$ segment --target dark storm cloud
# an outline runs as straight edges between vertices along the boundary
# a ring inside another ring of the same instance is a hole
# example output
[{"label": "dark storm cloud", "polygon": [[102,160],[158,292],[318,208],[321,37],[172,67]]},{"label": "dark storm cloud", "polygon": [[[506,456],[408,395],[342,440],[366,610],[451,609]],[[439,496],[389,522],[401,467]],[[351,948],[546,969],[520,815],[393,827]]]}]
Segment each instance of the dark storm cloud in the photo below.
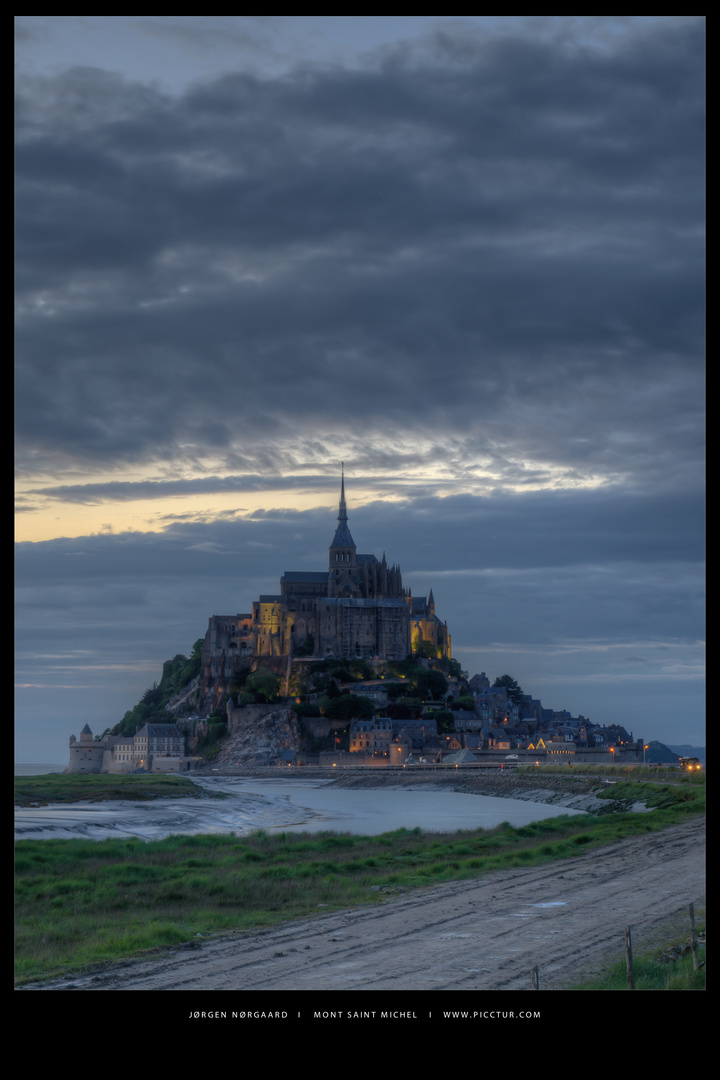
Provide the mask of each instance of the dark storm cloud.
[{"label": "dark storm cloud", "polygon": [[[585,492],[542,492],[518,496],[419,498],[403,503],[374,502],[349,513],[358,550],[387,556],[390,562],[400,562],[404,574],[427,579],[425,589],[442,575],[465,577],[475,574],[498,578],[492,588],[514,588],[527,572],[544,574],[563,606],[571,605],[583,573],[591,569],[601,577],[636,575],[638,582],[662,581],[672,563],[678,584],[702,564],[702,502],[690,494],[676,494],[673,498]],[[272,581],[274,593],[281,572],[295,568],[324,569],[336,512],[324,508],[307,511],[282,510],[256,511],[250,518],[227,521],[170,523],[163,533],[121,533],[18,545],[18,587],[43,594],[46,587],[83,588],[92,582],[111,583],[209,580],[217,578],[249,593],[247,603],[256,598],[252,586],[259,580]],[[572,575],[573,585],[561,586],[562,574]],[[242,603],[239,593],[232,603]]]},{"label": "dark storm cloud", "polygon": [[702,26],[699,22],[655,29],[600,52],[527,36],[467,40],[446,31],[415,50],[397,48],[363,69],[305,68],[275,79],[233,74],[197,85],[176,98],[93,69],[75,70],[53,80],[26,80],[21,88],[18,127],[18,428],[21,451],[39,459],[134,460],[215,448],[230,455],[247,445],[288,441],[290,458],[302,459],[301,441],[335,430],[360,441],[363,433],[481,441],[495,457],[511,441],[517,455],[638,477],[681,478],[698,453],[698,366],[702,336]]},{"label": "dark storm cloud", "polygon": [[158,499],[193,494],[232,492],[254,492],[293,487],[306,491],[318,484],[324,491],[328,486],[327,477],[270,477],[246,474],[238,475],[200,477],[191,479],[123,482],[117,481],[37,488],[35,494],[61,498],[65,501],[86,504],[109,501],[132,501],[138,499]]}]

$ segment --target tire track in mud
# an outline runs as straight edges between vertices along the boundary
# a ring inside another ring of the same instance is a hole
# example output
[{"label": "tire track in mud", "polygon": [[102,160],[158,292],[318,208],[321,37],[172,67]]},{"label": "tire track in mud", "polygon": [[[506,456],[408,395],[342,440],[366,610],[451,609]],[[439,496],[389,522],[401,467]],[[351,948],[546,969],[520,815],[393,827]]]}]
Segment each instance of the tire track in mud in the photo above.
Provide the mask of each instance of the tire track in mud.
[{"label": "tire track in mud", "polygon": [[530,970],[538,964],[542,989],[558,988],[597,970],[622,955],[624,927],[631,924],[635,949],[644,945],[670,916],[705,897],[705,819],[698,818],[649,836],[634,838],[557,863],[487,874],[481,878],[436,886],[384,900],[380,905],[328,914],[263,930],[194,943],[112,966],[100,972],[26,987],[30,989],[125,990],[436,990],[529,989]]}]

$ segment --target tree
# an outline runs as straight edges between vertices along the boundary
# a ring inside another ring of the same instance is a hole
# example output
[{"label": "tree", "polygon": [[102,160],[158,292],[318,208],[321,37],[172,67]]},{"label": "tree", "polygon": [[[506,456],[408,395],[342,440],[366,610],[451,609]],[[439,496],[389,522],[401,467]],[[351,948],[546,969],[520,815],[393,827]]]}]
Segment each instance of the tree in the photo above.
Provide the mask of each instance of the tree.
[{"label": "tree", "polygon": [[450,704],[450,708],[455,711],[462,710],[470,711],[474,709],[474,697],[467,695],[461,695]]},{"label": "tree", "polygon": [[324,709],[324,715],[330,719],[346,721],[353,719],[369,719],[374,715],[375,707],[372,701],[365,696],[352,694],[345,694],[329,702]]},{"label": "tree", "polygon": [[422,703],[419,698],[413,698],[407,697],[407,698],[392,702],[387,705],[384,711],[387,716],[394,720],[409,719],[415,717],[419,717],[422,709]]},{"label": "tree", "polygon": [[447,678],[440,672],[433,669],[418,668],[413,672],[412,679],[412,686],[415,693],[422,698],[430,697],[435,700],[440,698],[447,692],[448,686]]},{"label": "tree", "polygon": [[157,683],[158,682],[154,682],[152,687],[148,688],[143,695],[141,700],[142,704],[154,706],[159,703],[162,696],[162,692]]},{"label": "tree", "polygon": [[450,676],[457,678],[461,678],[468,679],[468,672],[462,669],[460,663],[456,660],[452,659],[447,662],[447,671]]},{"label": "tree", "polygon": [[242,698],[250,697],[256,703],[270,703],[276,700],[280,682],[279,677],[267,668],[259,668],[247,677]]},{"label": "tree", "polygon": [[506,687],[508,698],[516,705],[521,705],[523,697],[523,691],[515,679],[508,674],[504,674],[496,679],[492,686],[497,687]]},{"label": "tree", "polygon": [[439,733],[450,733],[454,731],[455,719],[451,710],[445,709],[439,710],[429,710],[428,717],[434,719]]}]

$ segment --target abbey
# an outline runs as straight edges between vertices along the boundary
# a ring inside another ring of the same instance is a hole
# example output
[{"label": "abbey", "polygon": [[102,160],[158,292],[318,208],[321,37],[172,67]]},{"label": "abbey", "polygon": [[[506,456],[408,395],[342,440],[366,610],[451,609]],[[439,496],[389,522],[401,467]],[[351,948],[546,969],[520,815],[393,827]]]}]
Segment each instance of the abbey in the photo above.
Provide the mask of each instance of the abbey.
[{"label": "abbey", "polygon": [[279,594],[261,595],[248,614],[211,616],[203,648],[203,667],[207,676],[219,680],[230,677],[253,658],[273,657],[325,659],[329,657],[398,660],[418,652],[429,658],[451,659],[451,642],[446,623],[436,616],[432,589],[427,597],[415,597],[403,587],[399,565],[388,566],[384,553],[381,562],[372,554],[359,554],[349,528],[343,473],[337,527],[329,549],[328,571],[286,571],[281,578]]}]

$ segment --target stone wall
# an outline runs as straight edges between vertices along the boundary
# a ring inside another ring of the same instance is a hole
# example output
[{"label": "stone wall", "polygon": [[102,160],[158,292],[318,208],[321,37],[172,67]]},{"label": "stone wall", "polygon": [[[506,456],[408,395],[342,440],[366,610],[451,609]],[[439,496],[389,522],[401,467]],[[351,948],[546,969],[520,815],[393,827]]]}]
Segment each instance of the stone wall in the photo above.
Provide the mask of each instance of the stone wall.
[{"label": "stone wall", "polygon": [[93,744],[84,744],[79,741],[70,746],[69,762],[67,772],[78,774],[90,774],[103,772],[104,747],[101,743]]}]

